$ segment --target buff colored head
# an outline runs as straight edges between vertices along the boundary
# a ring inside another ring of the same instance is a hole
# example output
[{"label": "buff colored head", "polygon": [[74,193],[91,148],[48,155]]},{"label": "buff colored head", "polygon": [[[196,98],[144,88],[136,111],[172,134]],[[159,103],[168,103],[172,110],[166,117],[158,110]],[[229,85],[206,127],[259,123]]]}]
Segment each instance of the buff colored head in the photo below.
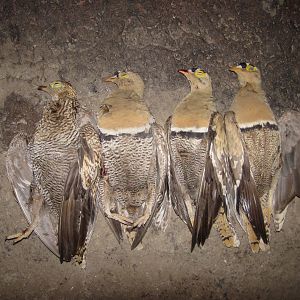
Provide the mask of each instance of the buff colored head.
[{"label": "buff colored head", "polygon": [[254,84],[260,84],[261,80],[261,75],[259,69],[251,64],[243,62],[236,66],[231,67],[229,70],[237,74],[238,76],[239,81],[241,85],[241,86],[245,86],[247,83]]},{"label": "buff colored head", "polygon": [[211,89],[211,81],[210,77],[204,70],[199,67],[195,67],[197,68],[186,69],[182,69],[178,70],[178,72],[184,75],[189,81],[191,86],[191,90],[194,91],[198,90]]},{"label": "buff colored head", "polygon": [[140,76],[137,74],[133,72],[129,71],[116,71],[113,76],[111,76],[104,78],[104,82],[111,82],[116,84],[120,89],[127,90],[134,90],[141,98],[143,97],[144,89],[144,83]]}]

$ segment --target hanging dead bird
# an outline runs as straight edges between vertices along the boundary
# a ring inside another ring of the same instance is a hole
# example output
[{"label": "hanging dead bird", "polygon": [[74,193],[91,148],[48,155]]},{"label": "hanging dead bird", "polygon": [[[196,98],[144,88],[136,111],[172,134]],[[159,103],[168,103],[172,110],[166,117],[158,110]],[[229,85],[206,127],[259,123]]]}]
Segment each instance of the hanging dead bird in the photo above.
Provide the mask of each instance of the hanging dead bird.
[{"label": "hanging dead bird", "polygon": [[272,212],[272,199],[277,182],[281,159],[280,140],[279,130],[273,113],[268,103],[264,92],[261,85],[261,76],[258,68],[248,63],[242,63],[237,66],[231,68],[230,70],[238,75],[239,82],[241,87],[234,99],[229,112],[225,114],[226,133],[229,151],[229,156],[236,190],[235,199],[235,205],[241,222],[247,231],[250,244],[252,251],[266,250],[269,242],[269,230]]},{"label": "hanging dead bird", "polygon": [[188,227],[192,234],[192,251],[196,243],[202,246],[209,235],[213,223],[215,223],[226,247],[239,247],[239,242],[233,229],[227,219],[225,211],[227,199],[225,195],[230,194],[227,190],[232,185],[229,181],[231,177],[227,174],[228,170],[228,162],[225,154],[226,148],[226,142],[223,118],[217,111],[212,94],[211,80],[208,74],[200,68],[193,68],[188,70],[178,70],[190,81],[191,91],[177,106],[172,116],[167,123],[170,154],[170,180],[169,184],[171,201],[175,212]]},{"label": "hanging dead bird", "polygon": [[104,166],[106,174],[99,186],[99,195],[100,207],[106,217],[115,222],[109,223],[118,240],[122,239],[121,225],[127,236],[133,249],[140,243],[148,228],[154,222],[161,226],[165,225],[165,216],[168,210],[168,201],[164,201],[167,183],[168,153],[164,130],[154,120],[143,100],[144,84],[140,76],[132,72],[117,72],[112,76],[108,77],[104,81],[115,83],[119,88],[102,102],[110,107],[109,113],[99,117],[98,121],[104,158]]},{"label": "hanging dead bird", "polygon": [[282,159],[282,168],[280,172],[279,178],[274,195],[273,204],[274,216],[274,220],[276,231],[280,231],[283,225],[289,204],[295,197],[300,197],[300,113],[296,111],[287,111],[278,121],[281,137]]},{"label": "hanging dead bird", "polygon": [[7,173],[15,192],[18,201],[30,225],[22,232],[7,237],[7,239],[13,239],[15,243],[27,238],[34,231],[46,246],[63,261],[70,261],[72,257],[77,256],[80,263],[83,259],[84,253],[90,238],[96,214],[95,201],[87,187],[82,188],[82,178],[78,177],[71,181],[69,173],[76,168],[76,163],[78,159],[78,150],[85,147],[84,142],[97,135],[92,125],[93,121],[90,116],[81,110],[74,88],[68,82],[55,81],[46,86],[40,86],[39,89],[48,93],[52,96],[52,100],[44,109],[42,117],[32,138],[28,139],[24,134],[18,134],[12,141],[9,148],[7,158]]}]

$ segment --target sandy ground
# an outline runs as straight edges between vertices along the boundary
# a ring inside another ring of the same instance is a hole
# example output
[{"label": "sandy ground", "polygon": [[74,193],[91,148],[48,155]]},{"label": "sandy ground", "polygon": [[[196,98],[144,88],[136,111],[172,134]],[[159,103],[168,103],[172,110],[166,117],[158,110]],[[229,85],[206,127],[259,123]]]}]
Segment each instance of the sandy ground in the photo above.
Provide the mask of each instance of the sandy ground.
[{"label": "sandy ground", "polygon": [[47,97],[37,91],[36,86],[58,79],[69,80],[78,91],[81,102],[95,110],[113,88],[102,83],[100,78],[117,70],[127,69],[138,72],[145,79],[146,91],[145,99],[158,122],[163,122],[172,112],[177,103],[188,90],[187,82],[175,70],[200,65],[208,71],[212,78],[214,94],[219,108],[222,112],[228,107],[238,87],[236,77],[228,71],[228,66],[244,61],[252,62],[261,69],[264,85],[269,101],[277,116],[288,109],[299,109],[300,87],[299,83],[300,59],[299,55],[300,5],[298,1],[230,1],[1,1],[0,6],[0,174],[1,178],[0,195],[0,299],[163,299],[300,299],[300,201],[294,202],[290,207],[283,231],[279,233],[272,232],[271,251],[254,255],[250,251],[245,234],[239,230],[240,249],[225,249],[215,231],[202,249],[197,249],[190,254],[190,237],[186,228],[174,215],[165,233],[149,232],[144,241],[144,250],[130,251],[126,241],[119,246],[103,220],[100,216],[87,254],[87,266],[85,270],[69,263],[60,264],[58,259],[48,251],[34,234],[28,239],[14,246],[9,242],[4,241],[7,234],[15,233],[26,226],[26,222],[16,201],[6,176],[5,156],[10,139],[22,129],[29,133],[33,131]]}]

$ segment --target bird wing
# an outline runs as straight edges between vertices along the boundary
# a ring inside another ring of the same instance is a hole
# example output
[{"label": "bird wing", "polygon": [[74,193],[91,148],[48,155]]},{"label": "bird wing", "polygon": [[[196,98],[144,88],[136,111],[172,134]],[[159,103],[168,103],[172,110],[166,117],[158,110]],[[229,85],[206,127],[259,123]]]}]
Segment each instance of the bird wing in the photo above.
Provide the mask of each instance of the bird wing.
[{"label": "bird wing", "polygon": [[279,126],[281,138],[282,158],[282,168],[279,177],[273,200],[274,210],[275,214],[279,214],[285,210],[289,203],[293,200],[295,196],[300,197],[300,113],[296,111],[288,111],[280,118],[279,122]]},{"label": "bird wing", "polygon": [[70,261],[73,256],[78,255],[79,258],[83,258],[84,253],[91,236],[96,218],[97,212],[96,194],[97,182],[103,171],[103,160],[101,154],[101,146],[99,137],[97,132],[91,124],[87,123],[80,128],[79,139],[78,159],[71,167],[67,178],[65,184],[63,201],[61,207],[61,211],[59,223],[58,241],[60,257],[61,261]]},{"label": "bird wing", "polygon": [[200,189],[196,201],[196,205],[194,221],[193,225],[191,250],[193,250],[196,244],[199,246],[204,244],[210,233],[213,223],[217,216],[224,199],[226,190],[223,191],[222,185],[226,185],[226,177],[224,165],[225,154],[222,150],[226,144],[223,122],[223,117],[218,113],[213,113],[210,120],[210,124],[208,130],[208,143],[206,155],[205,167],[202,175]]},{"label": "bird wing", "polygon": [[256,185],[252,174],[248,155],[240,129],[237,124],[234,112],[230,111],[225,113],[224,117],[225,121],[226,134],[228,145],[229,158],[235,186],[235,209],[237,213],[238,219],[240,222],[240,208],[248,219],[258,239],[262,238],[265,243],[268,244],[266,230],[264,223],[264,219],[260,202],[257,194]]},{"label": "bird wing", "polygon": [[[113,233],[119,244],[123,238],[122,229],[120,222],[110,218],[106,218],[103,207],[103,201],[108,201],[108,199],[106,199],[108,195],[104,195],[103,193],[103,189],[100,188],[100,185],[103,186],[105,185],[103,179],[100,179],[100,182],[97,183],[97,189],[96,194],[97,202],[99,205],[99,209],[103,215],[106,222]],[[78,126],[81,127],[86,124],[90,124],[94,127],[97,132],[98,130],[97,120],[96,116],[86,109],[81,109],[80,114],[78,118],[79,122]],[[107,104],[103,104],[99,106],[97,117],[99,118],[109,112],[112,107],[112,105]],[[91,174],[95,174],[94,170]],[[112,212],[116,213],[118,212],[114,211]],[[83,169],[87,170],[87,168]],[[86,178],[85,176],[82,178]]]},{"label": "bird wing", "polygon": [[164,226],[164,224],[168,215],[170,204],[167,197],[165,197],[167,189],[167,183],[168,161],[168,148],[164,131],[162,127],[155,123],[151,127],[153,134],[155,146],[154,145],[155,153],[155,161],[157,174],[155,198],[154,201],[150,216],[144,225],[140,226],[137,230],[135,238],[130,249],[134,249],[141,242],[149,227],[152,223],[155,217],[159,218],[159,226]]},{"label": "bird wing", "polygon": [[168,187],[169,197],[171,200],[172,205],[175,212],[180,218],[188,227],[192,233],[192,225],[191,221],[186,204],[187,203],[193,203],[190,197],[186,187],[182,185],[179,179],[179,175],[176,171],[175,165],[179,168],[182,164],[179,153],[174,153],[175,149],[171,149],[170,141],[172,117],[169,117],[166,123],[166,125],[168,136],[167,136],[169,152],[169,159],[168,182]]},{"label": "bird wing", "polygon": [[[8,177],[12,185],[18,202],[28,222],[31,223],[33,219],[32,197],[31,192],[31,185],[33,181],[33,173],[30,155],[28,147],[28,138],[25,133],[21,132],[14,137],[10,144],[7,155],[6,161],[6,165]],[[37,235],[46,246],[51,251],[58,256],[57,239],[52,221],[51,221],[49,208],[44,202],[39,212],[39,223],[34,230]]]}]

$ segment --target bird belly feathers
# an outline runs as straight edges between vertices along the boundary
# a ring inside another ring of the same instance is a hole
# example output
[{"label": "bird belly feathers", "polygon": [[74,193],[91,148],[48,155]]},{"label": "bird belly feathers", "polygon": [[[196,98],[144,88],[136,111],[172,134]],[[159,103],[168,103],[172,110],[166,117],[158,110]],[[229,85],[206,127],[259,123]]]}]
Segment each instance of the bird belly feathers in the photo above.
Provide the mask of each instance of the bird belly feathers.
[{"label": "bird belly feathers", "polygon": [[204,168],[205,164],[205,160],[207,152],[207,144],[208,142],[205,133],[180,132],[176,132],[172,131],[171,134],[170,141],[171,151],[173,158],[176,162],[176,172],[178,173],[180,184],[185,185],[192,200],[194,205],[200,186],[200,182],[199,178],[201,178]]},{"label": "bird belly feathers", "polygon": [[48,130],[46,140],[37,133],[35,136],[34,142],[31,146],[32,165],[36,180],[35,183],[43,196],[44,199],[56,216],[59,216],[60,212],[60,206],[64,189],[65,181],[69,172],[71,164],[75,161],[77,157],[78,132],[74,127],[73,130],[67,131],[62,130],[61,132],[57,131],[52,133]]},{"label": "bird belly feathers", "polygon": [[108,178],[111,191],[111,201],[117,205],[121,211],[126,211],[130,215],[137,218],[136,212],[145,202],[148,197],[148,187],[155,184],[155,168],[152,164],[154,161],[153,153],[154,154],[153,138],[148,131],[134,135],[126,134],[114,135],[116,136],[110,135],[102,134],[102,144],[104,156],[104,165]]}]

